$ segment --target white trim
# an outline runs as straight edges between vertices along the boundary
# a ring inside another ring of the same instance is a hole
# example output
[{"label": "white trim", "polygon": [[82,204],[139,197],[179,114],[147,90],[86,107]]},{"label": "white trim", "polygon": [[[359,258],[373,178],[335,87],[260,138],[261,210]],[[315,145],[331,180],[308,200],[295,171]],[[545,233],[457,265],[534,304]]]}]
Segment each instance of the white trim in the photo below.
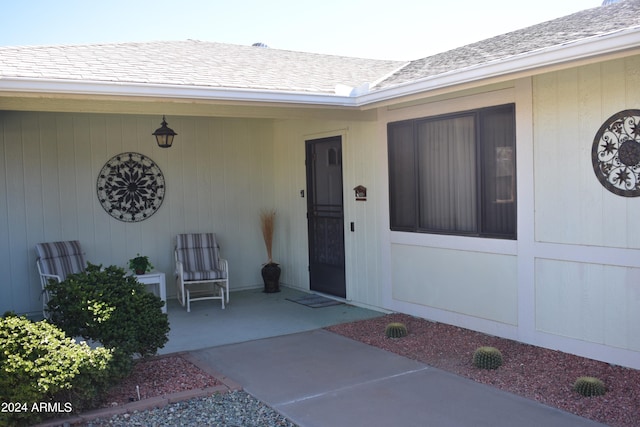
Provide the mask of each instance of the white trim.
[{"label": "white trim", "polygon": [[535,185],[534,144],[533,81],[531,77],[516,79],[515,86],[516,121],[517,207],[517,266],[518,336],[520,341],[531,343],[535,341],[535,311],[536,307],[535,288]]},{"label": "white trim", "polygon": [[299,91],[268,90],[179,85],[148,84],[142,83],[90,81],[56,79],[20,78],[0,78],[0,91],[13,92],[88,95],[130,96],[162,98],[191,99],[269,103],[301,104],[330,106],[361,107],[418,93],[425,92],[502,76],[514,74],[631,50],[640,50],[640,25],[602,35],[594,36],[579,40],[524,53],[478,65],[451,71],[419,80],[369,93],[353,92],[349,95],[338,95],[330,93],[307,93]]},{"label": "white trim", "polygon": [[390,231],[390,245],[394,244],[424,247],[431,247],[441,249],[458,250],[462,251],[488,253],[493,254],[510,255],[514,256],[518,254],[517,250],[518,246],[517,240],[500,239],[496,239],[459,235],[452,235],[410,232]]},{"label": "white trim", "polygon": [[432,321],[452,325],[487,334],[513,340],[519,340],[518,329],[518,325],[512,325],[478,317],[425,305],[394,299],[392,298],[390,305],[385,308],[394,312],[404,313]]},{"label": "white trim", "polygon": [[640,48],[640,25],[604,35],[594,36],[572,42],[544,48],[474,66],[455,70],[379,91],[359,97],[358,102],[360,106],[414,94],[495,77],[527,71],[580,60],[627,50]]},{"label": "white trim", "polygon": [[354,98],[349,96],[341,96],[318,93],[305,93],[289,91],[247,89],[197,86],[113,82],[89,81],[62,79],[12,78],[2,77],[0,81],[0,92],[47,93],[53,94],[140,97],[165,98],[199,100],[208,100],[297,104],[336,106],[354,106]]},{"label": "white trim", "polygon": [[520,340],[527,343],[538,346],[601,361],[610,364],[617,365],[634,369],[640,369],[640,359],[637,351],[628,349],[620,348],[609,345],[581,340],[566,336],[556,335],[537,330],[535,330],[535,337],[531,342]]},{"label": "white trim", "polygon": [[523,336],[523,325],[511,325],[423,305],[392,299],[390,304],[384,308],[391,311],[404,313],[433,321],[456,326],[503,338],[515,340],[520,342],[584,357],[635,369],[640,369],[640,361],[637,351],[614,347],[597,343],[585,341],[565,336],[556,335],[537,330],[529,331]]},{"label": "white trim", "polygon": [[548,243],[540,242],[536,242],[534,246],[535,248],[536,259],[557,260],[562,261],[612,266],[631,268],[640,268],[640,250],[636,249],[599,246],[589,246],[577,244]]}]

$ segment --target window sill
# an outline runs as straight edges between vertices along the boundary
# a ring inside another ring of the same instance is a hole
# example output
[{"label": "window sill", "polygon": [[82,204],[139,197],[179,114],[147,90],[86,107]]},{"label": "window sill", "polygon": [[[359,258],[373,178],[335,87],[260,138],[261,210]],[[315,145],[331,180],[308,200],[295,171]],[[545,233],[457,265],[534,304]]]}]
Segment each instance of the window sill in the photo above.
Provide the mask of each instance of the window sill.
[{"label": "window sill", "polygon": [[501,239],[466,236],[423,233],[394,231],[390,231],[390,243],[408,245],[439,248],[455,250],[473,251],[509,255],[516,255],[518,245],[516,240]]}]

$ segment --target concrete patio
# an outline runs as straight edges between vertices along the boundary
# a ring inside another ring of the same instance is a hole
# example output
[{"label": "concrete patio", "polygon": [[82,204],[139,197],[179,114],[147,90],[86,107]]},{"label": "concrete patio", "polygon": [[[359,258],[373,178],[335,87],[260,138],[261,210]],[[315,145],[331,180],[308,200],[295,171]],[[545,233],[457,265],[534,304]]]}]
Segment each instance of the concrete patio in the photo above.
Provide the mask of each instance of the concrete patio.
[{"label": "concrete patio", "polygon": [[332,325],[380,316],[385,313],[345,304],[319,308],[311,308],[288,300],[308,294],[288,287],[281,287],[281,292],[268,294],[259,289],[244,290],[231,293],[229,303],[223,311],[218,301],[203,301],[193,303],[189,313],[174,299],[168,300],[167,309],[170,325],[169,341],[158,353],[163,354],[195,350],[314,330]]}]

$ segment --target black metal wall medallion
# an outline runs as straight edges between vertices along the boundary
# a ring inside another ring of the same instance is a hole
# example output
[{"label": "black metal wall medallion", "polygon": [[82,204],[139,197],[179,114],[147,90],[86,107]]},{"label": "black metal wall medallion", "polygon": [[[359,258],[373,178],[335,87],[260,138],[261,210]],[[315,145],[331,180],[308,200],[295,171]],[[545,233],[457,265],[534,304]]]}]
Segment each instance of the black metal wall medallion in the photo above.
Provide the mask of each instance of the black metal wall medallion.
[{"label": "black metal wall medallion", "polygon": [[636,109],[622,111],[610,117],[600,128],[595,136],[592,148],[592,161],[595,174],[602,185],[608,190],[617,195],[628,197],[640,197],[640,110]]},{"label": "black metal wall medallion", "polygon": [[115,156],[105,163],[98,176],[97,183],[97,195],[102,206],[107,213],[118,220],[126,222],[138,222],[147,219],[157,211],[163,202],[165,193],[165,181],[162,172],[156,163],[148,157],[134,152],[126,152]]}]

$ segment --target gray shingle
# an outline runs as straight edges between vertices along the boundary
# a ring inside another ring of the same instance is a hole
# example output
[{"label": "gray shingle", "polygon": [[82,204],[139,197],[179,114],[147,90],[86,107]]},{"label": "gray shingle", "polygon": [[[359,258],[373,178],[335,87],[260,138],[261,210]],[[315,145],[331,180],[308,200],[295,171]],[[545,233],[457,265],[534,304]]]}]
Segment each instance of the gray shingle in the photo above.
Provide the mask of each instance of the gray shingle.
[{"label": "gray shingle", "polygon": [[30,77],[37,75],[45,79],[80,79],[92,81],[109,82],[190,85],[196,86],[327,93],[334,93],[336,83],[354,87],[374,81],[398,68],[402,62],[355,58],[307,53],[248,46],[215,43],[190,40],[188,41],[29,47],[0,47],[0,77]]},{"label": "gray shingle", "polygon": [[485,40],[408,63],[316,54],[266,48],[189,40],[187,41],[28,47],[0,47],[0,79],[18,77],[48,79],[65,79],[103,82],[176,85],[332,94],[338,84],[356,88],[366,83],[380,82],[372,88],[373,91],[403,84],[444,73],[503,59],[544,48],[555,46],[640,25],[640,0],[625,0],[610,5],[597,7]]},{"label": "gray shingle", "polygon": [[555,46],[640,25],[640,0],[626,0],[606,6],[602,6],[586,10],[560,18],[501,35],[438,54],[413,61],[380,83],[378,88],[384,88],[411,82],[436,75],[502,59],[544,48]]}]

